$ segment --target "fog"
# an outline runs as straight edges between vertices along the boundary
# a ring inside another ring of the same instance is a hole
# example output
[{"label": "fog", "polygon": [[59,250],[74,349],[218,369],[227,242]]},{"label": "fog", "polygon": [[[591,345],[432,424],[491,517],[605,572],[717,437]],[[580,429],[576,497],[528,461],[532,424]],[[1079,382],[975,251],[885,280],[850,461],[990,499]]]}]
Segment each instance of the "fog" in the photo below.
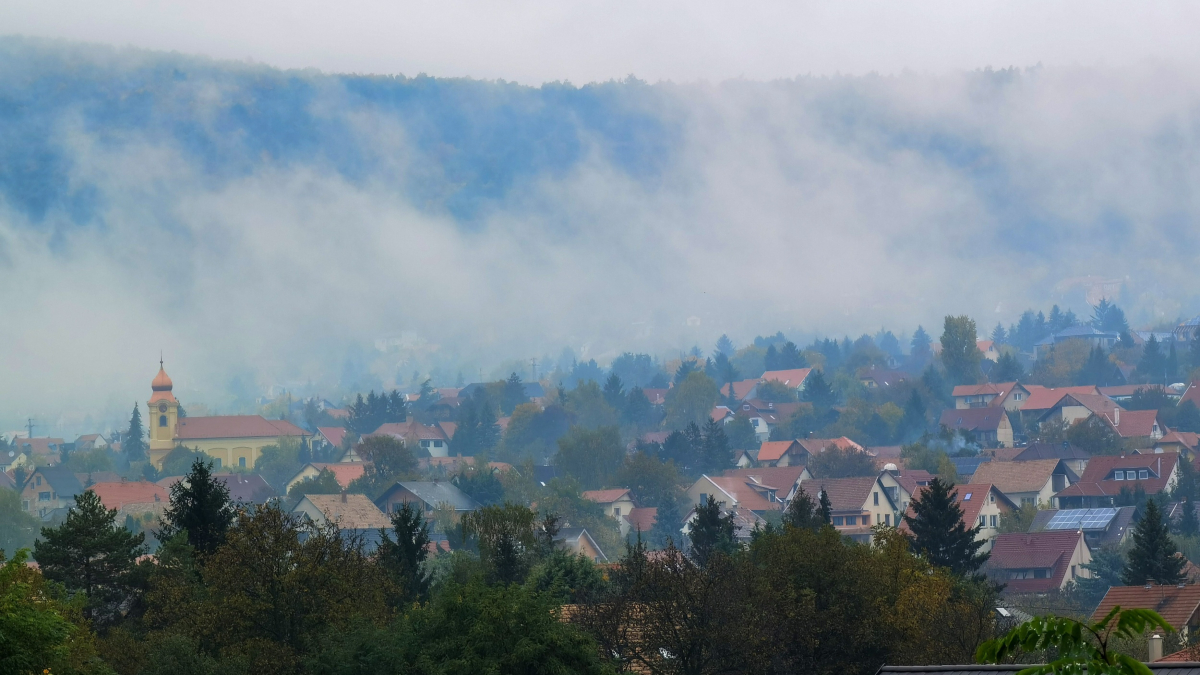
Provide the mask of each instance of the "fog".
[{"label": "fog", "polygon": [[[1167,64],[1030,67],[1018,70],[823,77],[680,84],[625,81],[591,89],[527,89],[464,81],[433,94],[414,81],[370,85],[389,95],[418,90],[423,113],[399,112],[352,78],[142,52],[19,41],[5,53],[4,92],[24,105],[10,116],[9,167],[0,208],[0,428],[15,429],[30,415],[47,427],[76,431],[109,425],[147,398],[161,350],[182,402],[230,413],[273,386],[333,397],[357,388],[406,386],[414,373],[471,381],[514,360],[557,356],[564,346],[601,362],[625,350],[669,356],[727,333],[739,344],[780,329],[795,339],[925,327],[936,336],[945,313],[970,314],[985,328],[1057,301],[1087,314],[1082,292],[1063,281],[1088,275],[1123,280],[1118,300],[1137,324],[1197,314],[1200,68]],[[454,114],[458,145],[436,136],[427,120]],[[259,91],[301,85],[305,97],[262,103]],[[70,86],[55,90],[28,77],[31,68],[48,68]],[[140,96],[150,102],[111,125],[102,122]],[[22,175],[35,176],[47,195],[31,193]],[[92,92],[76,83],[94,79],[108,83]],[[472,158],[473,146],[492,148],[486,158]],[[11,149],[41,142],[35,154]],[[251,121],[232,126],[231,110]]]}]

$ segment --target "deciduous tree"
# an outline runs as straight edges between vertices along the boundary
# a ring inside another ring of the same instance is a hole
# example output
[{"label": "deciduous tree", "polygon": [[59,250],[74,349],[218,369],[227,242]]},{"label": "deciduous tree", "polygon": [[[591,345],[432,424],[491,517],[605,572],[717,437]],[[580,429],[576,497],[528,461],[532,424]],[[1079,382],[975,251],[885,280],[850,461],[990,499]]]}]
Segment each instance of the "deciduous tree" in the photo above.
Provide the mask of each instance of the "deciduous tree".
[{"label": "deciduous tree", "polygon": [[982,355],[977,346],[977,333],[975,321],[966,316],[946,316],[944,324],[944,331],[941,338],[942,351],[941,356],[942,361],[952,382],[956,384],[975,384],[981,377],[980,364]]}]

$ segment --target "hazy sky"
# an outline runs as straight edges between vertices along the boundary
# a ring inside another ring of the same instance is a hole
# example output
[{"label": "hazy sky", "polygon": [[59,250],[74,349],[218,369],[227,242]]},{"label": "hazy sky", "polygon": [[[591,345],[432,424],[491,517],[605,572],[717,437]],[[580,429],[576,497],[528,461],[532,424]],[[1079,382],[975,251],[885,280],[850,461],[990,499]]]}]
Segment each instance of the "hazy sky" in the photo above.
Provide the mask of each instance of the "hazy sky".
[{"label": "hazy sky", "polygon": [[902,2],[891,0],[833,2],[796,0],[762,2],[634,1],[427,0],[403,2],[383,0],[257,0],[155,1],[7,0],[0,4],[0,31],[196,53],[222,58],[252,59],[283,67],[314,67],[330,71],[497,78],[531,84],[563,79],[579,84],[633,75],[650,81],[743,78],[759,79],[814,74],[920,71],[942,72],[987,67],[1046,65],[1122,65],[1147,59],[1185,61],[1200,58],[1200,4],[1186,1],[1153,2],[1005,0]]}]

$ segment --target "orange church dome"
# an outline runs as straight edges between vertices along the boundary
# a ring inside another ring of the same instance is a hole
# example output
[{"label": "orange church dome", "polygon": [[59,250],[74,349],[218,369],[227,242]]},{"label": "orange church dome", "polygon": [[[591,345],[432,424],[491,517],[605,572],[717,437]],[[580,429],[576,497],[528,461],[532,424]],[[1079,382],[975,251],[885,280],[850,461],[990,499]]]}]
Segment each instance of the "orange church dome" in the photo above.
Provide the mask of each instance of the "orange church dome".
[{"label": "orange church dome", "polygon": [[172,391],[173,383],[160,364],[160,370],[152,383],[152,390],[157,392],[162,391]]}]

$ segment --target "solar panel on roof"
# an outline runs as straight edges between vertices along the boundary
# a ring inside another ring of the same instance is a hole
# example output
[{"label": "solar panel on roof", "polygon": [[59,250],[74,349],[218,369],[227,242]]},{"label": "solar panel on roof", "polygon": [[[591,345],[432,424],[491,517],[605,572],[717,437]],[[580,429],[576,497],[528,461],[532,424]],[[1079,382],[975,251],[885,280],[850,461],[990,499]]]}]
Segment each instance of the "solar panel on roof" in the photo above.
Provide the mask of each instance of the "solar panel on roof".
[{"label": "solar panel on roof", "polygon": [[1093,509],[1068,509],[1058,511],[1050,520],[1044,528],[1048,530],[1058,530],[1081,529],[1089,530],[1106,528],[1117,514],[1117,508],[1095,508]]}]

